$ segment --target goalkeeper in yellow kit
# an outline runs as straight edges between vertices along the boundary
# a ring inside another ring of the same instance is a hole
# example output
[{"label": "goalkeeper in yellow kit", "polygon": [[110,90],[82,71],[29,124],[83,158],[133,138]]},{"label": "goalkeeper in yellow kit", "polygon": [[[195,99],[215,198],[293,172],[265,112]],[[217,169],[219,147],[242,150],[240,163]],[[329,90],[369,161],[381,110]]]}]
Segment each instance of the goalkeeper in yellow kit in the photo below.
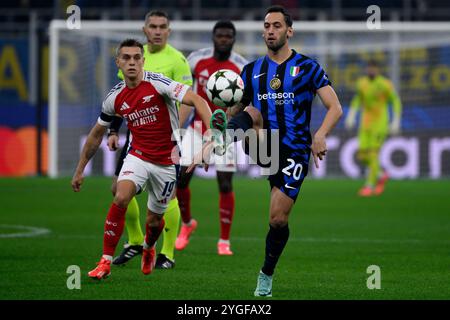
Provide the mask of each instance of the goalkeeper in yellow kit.
[{"label": "goalkeeper in yellow kit", "polygon": [[[349,113],[345,121],[345,127],[349,130],[354,127],[357,113],[361,107],[360,125],[358,135],[359,146],[357,155],[358,159],[367,169],[367,175],[365,184],[359,191],[359,196],[369,196],[382,194],[385,184],[388,179],[388,175],[385,171],[380,169],[379,154],[380,149],[383,144],[388,133],[395,135],[400,133],[401,114],[402,108],[400,100],[391,81],[380,74],[379,67],[375,61],[369,61],[367,68],[367,75],[357,81],[357,86],[356,93],[351,102]],[[389,123],[389,104],[392,108],[392,118]]]}]

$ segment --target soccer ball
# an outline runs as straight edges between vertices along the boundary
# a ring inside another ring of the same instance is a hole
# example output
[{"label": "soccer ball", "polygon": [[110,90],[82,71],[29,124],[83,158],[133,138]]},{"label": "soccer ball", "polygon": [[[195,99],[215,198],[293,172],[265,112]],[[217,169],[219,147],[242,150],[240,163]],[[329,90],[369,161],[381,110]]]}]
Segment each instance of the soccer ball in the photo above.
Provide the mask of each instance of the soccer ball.
[{"label": "soccer ball", "polygon": [[212,74],[209,78],[207,82],[206,89],[206,93],[210,101],[214,104],[220,107],[225,107],[227,108],[235,105],[241,100],[243,95],[244,85],[242,78],[235,72],[231,70],[225,69],[221,69]]}]

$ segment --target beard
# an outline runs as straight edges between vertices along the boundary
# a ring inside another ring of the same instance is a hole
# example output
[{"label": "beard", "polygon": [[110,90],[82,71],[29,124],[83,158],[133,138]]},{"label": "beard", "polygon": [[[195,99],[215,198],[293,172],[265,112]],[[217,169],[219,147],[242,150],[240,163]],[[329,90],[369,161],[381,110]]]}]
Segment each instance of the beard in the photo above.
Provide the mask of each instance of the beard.
[{"label": "beard", "polygon": [[214,49],[219,56],[228,58],[231,54],[232,48],[232,46],[222,47],[220,47],[216,45],[214,45]]},{"label": "beard", "polygon": [[282,48],[286,43],[286,35],[285,35],[281,37],[280,38],[278,41],[270,43],[266,40],[265,41],[267,48],[274,52],[276,52]]}]

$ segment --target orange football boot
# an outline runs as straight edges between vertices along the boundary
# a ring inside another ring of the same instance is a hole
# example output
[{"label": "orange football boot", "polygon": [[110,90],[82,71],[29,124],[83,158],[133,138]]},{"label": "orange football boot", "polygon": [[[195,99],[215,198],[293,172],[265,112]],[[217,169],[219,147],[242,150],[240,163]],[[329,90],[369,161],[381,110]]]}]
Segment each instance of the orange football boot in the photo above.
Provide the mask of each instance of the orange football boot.
[{"label": "orange football boot", "polygon": [[111,268],[111,261],[102,257],[100,261],[100,262],[97,263],[97,267],[88,273],[88,276],[93,279],[97,279],[99,280],[107,278],[110,274]]},{"label": "orange football boot", "polygon": [[182,226],[179,234],[176,240],[175,247],[178,250],[182,250],[188,245],[191,234],[196,230],[198,222],[194,219],[191,219],[191,224],[189,225],[182,224]]}]

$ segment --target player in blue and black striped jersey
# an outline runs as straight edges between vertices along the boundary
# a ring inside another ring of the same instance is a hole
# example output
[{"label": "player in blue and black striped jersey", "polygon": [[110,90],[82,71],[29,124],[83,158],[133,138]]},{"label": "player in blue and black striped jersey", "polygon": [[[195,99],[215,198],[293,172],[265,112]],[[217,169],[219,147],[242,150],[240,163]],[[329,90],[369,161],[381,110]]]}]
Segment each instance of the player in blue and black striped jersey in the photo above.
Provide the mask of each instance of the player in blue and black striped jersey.
[{"label": "player in blue and black striped jersey", "polygon": [[[241,103],[229,110],[228,114],[231,118],[227,127],[234,130],[265,129],[270,133],[265,137],[269,138],[276,129],[279,134],[279,142],[277,146],[270,144],[271,155],[278,151],[279,159],[278,170],[269,176],[271,191],[270,214],[270,228],[266,238],[265,261],[259,274],[255,296],[272,296],[272,277],[276,265],[289,237],[288,216],[299,193],[303,180],[307,174],[310,155],[312,153],[317,168],[327,151],[325,139],[342,115],[342,109],[338,99],[323,68],[314,60],[290,49],[288,42],[293,35],[292,19],[282,6],[273,6],[266,11],[263,36],[268,50],[266,55],[245,66],[241,75],[245,83],[244,96]],[[312,138],[310,131],[311,104],[317,93],[328,110],[320,127]]]}]

